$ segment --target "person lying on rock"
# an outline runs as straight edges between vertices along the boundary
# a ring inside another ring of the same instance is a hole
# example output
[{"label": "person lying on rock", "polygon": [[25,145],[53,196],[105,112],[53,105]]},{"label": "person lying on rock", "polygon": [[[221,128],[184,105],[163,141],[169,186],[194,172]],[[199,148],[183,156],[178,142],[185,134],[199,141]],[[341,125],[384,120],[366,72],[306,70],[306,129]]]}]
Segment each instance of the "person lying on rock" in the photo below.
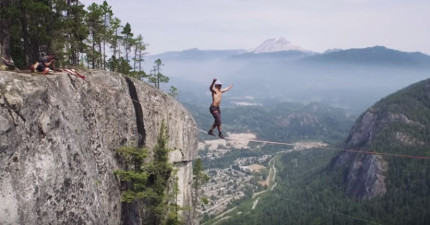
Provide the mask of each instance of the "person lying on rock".
[{"label": "person lying on rock", "polygon": [[36,62],[36,63],[30,66],[31,72],[35,72],[35,70],[42,73],[43,74],[48,74],[52,69],[54,72],[55,68],[55,58],[54,54],[48,54],[48,55],[41,58],[40,61],[41,62]]},{"label": "person lying on rock", "polygon": [[220,81],[215,78],[214,78],[209,88],[212,94],[212,103],[209,109],[215,120],[213,124],[208,132],[209,135],[214,135],[215,137],[214,131],[215,127],[217,127],[219,134],[218,136],[222,139],[224,139],[224,135],[222,134],[221,125],[221,116],[220,105],[222,97],[222,93],[229,91],[233,86],[233,84],[232,84],[228,87],[224,89],[221,89],[222,85]]}]

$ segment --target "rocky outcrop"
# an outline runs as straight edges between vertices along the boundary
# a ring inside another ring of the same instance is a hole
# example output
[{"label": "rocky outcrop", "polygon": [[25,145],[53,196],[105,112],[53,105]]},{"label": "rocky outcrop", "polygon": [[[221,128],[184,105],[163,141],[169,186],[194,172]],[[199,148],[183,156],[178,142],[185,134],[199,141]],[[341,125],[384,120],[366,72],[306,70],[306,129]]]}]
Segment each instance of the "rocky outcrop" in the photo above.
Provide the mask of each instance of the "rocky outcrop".
[{"label": "rocky outcrop", "polygon": [[290,124],[294,122],[298,124],[300,124],[300,126],[315,126],[319,124],[318,118],[317,117],[305,112],[301,113],[294,112],[289,114],[282,120],[281,125],[285,126],[289,126]]},{"label": "rocky outcrop", "polygon": [[65,74],[38,76],[9,72],[0,72],[0,203],[0,224],[121,224],[121,208],[119,183],[112,172],[119,168],[115,158],[115,149],[121,146],[145,146],[151,151],[155,145],[162,121],[166,122],[169,136],[168,145],[172,150],[170,160],[178,170],[179,186],[180,191],[177,201],[182,206],[191,206],[191,189],[192,169],[191,160],[196,156],[197,146],[195,123],[191,115],[173,98],[142,82],[122,76],[116,73],[91,71],[86,73],[87,81]]},{"label": "rocky outcrop", "polygon": [[388,170],[388,163],[380,156],[360,154],[357,155],[352,163],[347,179],[347,183],[346,192],[349,196],[357,197],[363,200],[372,198],[377,196],[381,196],[385,194],[387,190],[385,182],[386,174]]},{"label": "rocky outcrop", "polygon": [[372,107],[365,112],[354,125],[346,141],[347,147],[355,147],[368,146],[369,142],[384,128],[396,122],[414,126],[418,128],[422,128],[425,126],[418,122],[409,119],[406,115],[399,113],[385,112],[379,108]]},{"label": "rocky outcrop", "polygon": [[[423,134],[428,133],[430,105],[430,80],[425,80],[402,90],[387,97],[376,104],[363,113],[353,126],[345,143],[345,150],[376,151],[371,149],[372,143],[376,140],[386,149],[390,149],[400,151],[409,147],[421,147],[428,144],[428,137],[417,136],[417,134]],[[336,169],[342,166],[348,166],[348,173],[346,179],[346,194],[362,200],[367,199],[371,199],[378,196],[382,196],[387,192],[386,182],[389,166],[387,162],[382,156],[358,153],[355,151],[345,151],[337,157],[333,164]]]},{"label": "rocky outcrop", "polygon": [[[388,164],[382,157],[373,155],[361,154],[354,152],[344,152],[337,158],[336,167],[346,164],[349,164],[349,171],[346,180],[346,193],[350,196],[363,200],[373,198],[377,196],[381,196],[385,194],[387,189],[386,187],[385,180],[388,169]],[[394,117],[384,114],[376,113],[373,108],[369,108],[357,121],[352,128],[350,133],[346,141],[346,149],[361,150],[368,151],[372,139],[386,126],[401,117]]]}]

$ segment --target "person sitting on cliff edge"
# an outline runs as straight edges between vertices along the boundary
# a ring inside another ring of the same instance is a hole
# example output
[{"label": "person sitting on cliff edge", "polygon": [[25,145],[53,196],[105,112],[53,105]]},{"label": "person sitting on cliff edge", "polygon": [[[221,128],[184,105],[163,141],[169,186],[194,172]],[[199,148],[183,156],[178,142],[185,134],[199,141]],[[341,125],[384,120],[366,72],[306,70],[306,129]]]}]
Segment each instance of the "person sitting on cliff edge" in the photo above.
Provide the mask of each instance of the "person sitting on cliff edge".
[{"label": "person sitting on cliff edge", "polygon": [[34,64],[30,66],[31,72],[35,72],[35,70],[42,73],[43,74],[48,74],[52,69],[54,72],[55,68],[55,55],[51,53],[46,56],[42,57],[39,61]]},{"label": "person sitting on cliff edge", "polygon": [[214,78],[209,88],[212,94],[212,103],[209,109],[215,120],[210,129],[208,132],[209,135],[214,135],[215,137],[214,131],[215,127],[217,127],[219,134],[218,136],[222,139],[224,139],[224,135],[222,134],[221,125],[221,116],[220,105],[222,97],[222,93],[229,91],[234,85],[235,84],[231,84],[228,88],[222,89],[221,90],[222,84],[220,81],[215,78]]}]

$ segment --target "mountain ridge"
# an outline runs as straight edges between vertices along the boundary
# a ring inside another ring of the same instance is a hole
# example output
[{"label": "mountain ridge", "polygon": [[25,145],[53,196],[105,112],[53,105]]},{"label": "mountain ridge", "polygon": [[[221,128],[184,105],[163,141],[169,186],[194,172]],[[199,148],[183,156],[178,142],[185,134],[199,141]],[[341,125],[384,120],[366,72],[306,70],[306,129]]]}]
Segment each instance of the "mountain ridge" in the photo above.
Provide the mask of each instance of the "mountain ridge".
[{"label": "mountain ridge", "polygon": [[342,63],[359,64],[382,65],[401,66],[419,66],[430,67],[430,56],[419,52],[405,52],[393,49],[388,48],[383,46],[372,46],[374,47],[359,48],[355,48],[343,50],[330,51],[325,53],[311,56],[302,60],[308,62],[330,63],[334,63],[338,62]]},{"label": "mountain ridge", "polygon": [[202,50],[195,48],[179,51],[172,51],[154,55],[148,55],[149,59],[176,60],[191,60],[189,59],[201,60],[206,59],[206,60],[223,58],[227,59],[231,58],[238,59],[268,59],[266,58],[289,59],[293,58],[305,63],[337,63],[335,62],[354,64],[386,65],[405,66],[417,66],[430,67],[430,56],[420,52],[406,52],[389,48],[382,46],[372,46],[374,47],[359,48],[343,49],[329,50],[322,53],[317,53],[309,51],[303,51],[294,49],[270,52],[263,52],[247,51],[243,49],[219,50]]},{"label": "mountain ridge", "polygon": [[[391,154],[410,155],[429,155],[430,139],[427,137],[430,132],[430,79],[428,79],[409,86],[386,97],[375,104],[363,113],[354,124],[347,139],[345,140],[346,149],[352,149],[382,152],[387,152]],[[388,185],[386,179],[393,179],[390,175],[390,159],[379,155],[360,154],[352,152],[344,152],[337,157],[334,167],[340,167],[344,165],[349,165],[348,173],[346,182],[347,186],[346,193],[350,196],[362,199],[371,199],[380,196],[384,196],[387,192],[389,188],[396,188]]]},{"label": "mountain ridge", "polygon": [[[383,47],[370,47],[351,51],[345,50],[324,53],[307,53],[299,51],[284,51],[268,53],[254,53],[243,50],[230,51],[226,50],[218,51],[193,49],[187,51],[170,53],[166,55],[158,55],[146,59],[145,65],[150,71],[155,60],[160,58],[163,62],[162,73],[170,77],[173,85],[182,91],[180,99],[192,102],[207,102],[204,95],[211,80],[215,77],[227,82],[236,84],[233,92],[236,97],[253,96],[257,101],[288,100],[307,103],[317,101],[339,107],[350,109],[352,114],[360,114],[366,109],[381,98],[410,84],[426,78],[430,67],[430,56],[420,53],[410,53],[387,49]],[[374,50],[379,54],[371,54]]]}]

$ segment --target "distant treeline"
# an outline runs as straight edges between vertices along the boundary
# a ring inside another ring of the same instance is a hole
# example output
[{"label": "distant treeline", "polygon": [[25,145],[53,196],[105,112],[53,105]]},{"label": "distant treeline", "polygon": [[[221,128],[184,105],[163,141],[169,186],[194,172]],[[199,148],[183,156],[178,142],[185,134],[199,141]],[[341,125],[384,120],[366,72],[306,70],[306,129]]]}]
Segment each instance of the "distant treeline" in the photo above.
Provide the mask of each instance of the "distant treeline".
[{"label": "distant treeline", "polygon": [[[141,35],[133,35],[130,23],[122,24],[120,19],[115,17],[111,8],[106,1],[99,5],[94,3],[86,8],[80,1],[74,0],[0,0],[0,34],[1,56],[8,60],[12,58],[17,67],[22,69],[39,60],[41,56],[51,53],[55,54],[57,66],[86,67],[94,69],[107,69],[127,74],[131,71],[138,75],[143,75],[141,64],[146,46]],[[129,65],[131,60],[134,65]]]}]

